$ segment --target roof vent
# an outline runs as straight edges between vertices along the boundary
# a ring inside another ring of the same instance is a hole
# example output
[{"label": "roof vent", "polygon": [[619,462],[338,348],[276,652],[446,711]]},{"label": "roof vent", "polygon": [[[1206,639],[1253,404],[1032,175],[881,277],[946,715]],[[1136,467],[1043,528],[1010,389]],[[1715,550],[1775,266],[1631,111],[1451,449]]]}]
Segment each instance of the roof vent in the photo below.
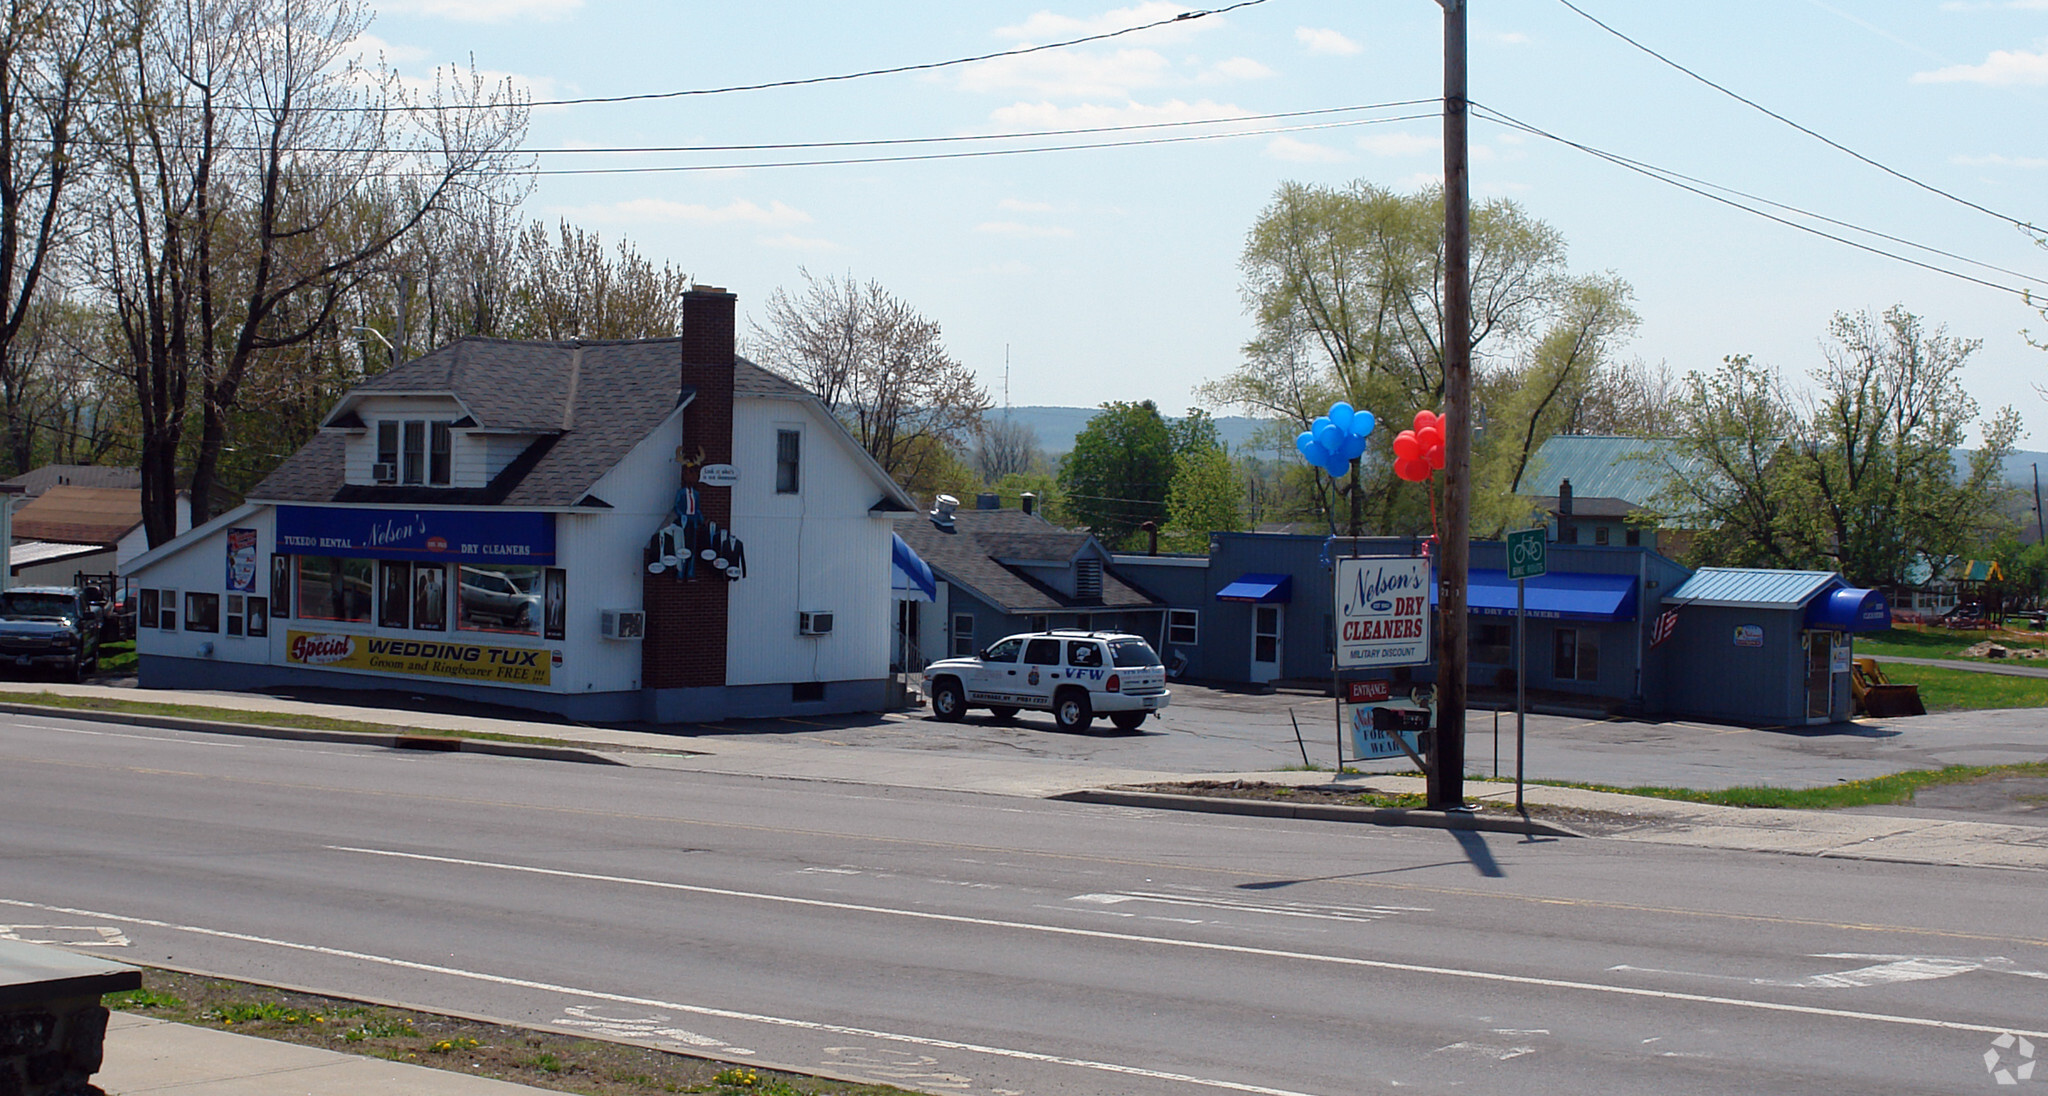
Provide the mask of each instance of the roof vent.
[{"label": "roof vent", "polygon": [[987,511],[1001,509],[1001,501],[999,495],[993,492],[982,492],[977,495],[976,504],[976,509]]},{"label": "roof vent", "polygon": [[956,498],[947,494],[940,494],[936,497],[934,509],[928,514],[934,525],[941,529],[949,532],[954,529],[954,516],[959,504]]}]

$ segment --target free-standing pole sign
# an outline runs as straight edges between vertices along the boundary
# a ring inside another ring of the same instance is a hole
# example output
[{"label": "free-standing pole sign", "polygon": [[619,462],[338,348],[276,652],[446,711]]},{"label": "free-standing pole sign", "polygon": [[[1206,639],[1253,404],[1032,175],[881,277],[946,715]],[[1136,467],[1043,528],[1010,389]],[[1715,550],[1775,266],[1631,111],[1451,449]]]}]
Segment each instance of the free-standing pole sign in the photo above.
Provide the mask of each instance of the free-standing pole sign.
[{"label": "free-standing pole sign", "polygon": [[1428,664],[1431,658],[1429,590],[1430,560],[1420,557],[1352,557],[1336,559],[1335,616],[1338,631],[1336,665],[1341,669]]},{"label": "free-standing pole sign", "polygon": [[1546,528],[1536,528],[1507,533],[1508,576],[1516,581],[1517,595],[1515,637],[1517,663],[1516,670],[1516,808],[1518,813],[1525,813],[1523,799],[1526,698],[1526,579],[1547,574]]}]

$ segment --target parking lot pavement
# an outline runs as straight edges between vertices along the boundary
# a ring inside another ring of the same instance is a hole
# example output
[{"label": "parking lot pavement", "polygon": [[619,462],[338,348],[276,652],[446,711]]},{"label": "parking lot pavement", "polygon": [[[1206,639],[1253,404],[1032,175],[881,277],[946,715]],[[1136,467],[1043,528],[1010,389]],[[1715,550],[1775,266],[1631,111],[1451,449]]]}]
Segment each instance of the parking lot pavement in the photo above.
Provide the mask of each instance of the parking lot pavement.
[{"label": "parking lot pavement", "polygon": [[[1784,728],[1752,728],[1693,722],[1606,719],[1532,714],[1527,717],[1527,778],[1627,786],[1650,785],[1714,789],[1753,784],[1810,787],[1950,764],[1996,764],[2048,760],[2048,709],[2010,709]],[[1336,717],[1330,698],[1294,693],[1254,695],[1175,683],[1171,706],[1132,735],[1118,734],[1099,721],[1092,735],[1059,732],[1049,714],[1024,712],[1005,723],[978,709],[962,723],[941,723],[922,710],[873,716],[744,721],[696,727],[692,737],[947,752],[953,755],[1079,761],[1110,768],[1194,773],[1267,771],[1312,766],[1332,769],[1338,760]],[[1476,709],[1468,711],[1466,753],[1469,771],[1481,775],[1514,774],[1515,713]],[[1352,764],[1367,772],[1405,772],[1413,767],[1405,761]]]}]

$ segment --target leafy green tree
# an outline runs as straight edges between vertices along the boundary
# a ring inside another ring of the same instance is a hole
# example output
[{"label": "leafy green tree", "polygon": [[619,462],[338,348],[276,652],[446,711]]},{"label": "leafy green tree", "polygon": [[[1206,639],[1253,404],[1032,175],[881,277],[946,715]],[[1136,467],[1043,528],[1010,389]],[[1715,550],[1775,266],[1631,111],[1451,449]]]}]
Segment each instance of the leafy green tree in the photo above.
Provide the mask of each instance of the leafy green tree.
[{"label": "leafy green tree", "polygon": [[[1434,189],[1406,196],[1363,181],[1341,188],[1285,183],[1250,231],[1241,262],[1243,295],[1258,327],[1238,370],[1201,388],[1206,401],[1305,427],[1339,398],[1372,411],[1395,431],[1420,409],[1440,410],[1444,389],[1442,349],[1442,196]],[[1563,237],[1510,201],[1479,202],[1472,211],[1472,337],[1475,372],[1474,529],[1483,533],[1516,517],[1513,491],[1530,452],[1610,390],[1597,382],[1615,345],[1635,326],[1626,284],[1611,275],[1583,279],[1567,272]],[[1425,494],[1394,478],[1383,441],[1377,435],[1359,474],[1358,497],[1370,524],[1382,532],[1410,532],[1427,526],[1429,509]],[[1304,470],[1316,510],[1326,513],[1338,505],[1335,483]]]},{"label": "leafy green tree", "polygon": [[[1896,306],[1881,315],[1838,313],[1823,348],[1823,364],[1812,372],[1818,395],[1806,405],[1790,396],[1776,371],[1741,357],[1728,358],[1713,375],[1690,377],[1679,403],[1678,441],[1660,503],[1668,524],[1700,530],[1690,562],[1840,570],[1853,583],[1875,586],[1899,585],[1913,560],[1981,552],[2013,524],[2004,514],[2003,462],[2018,435],[2017,413],[2004,407],[1985,421],[1961,384],[1961,370],[1980,344],[1924,327],[1919,317]],[[1981,430],[1980,443],[1960,470],[1953,455],[1973,427]]]},{"label": "leafy green tree", "polygon": [[1166,499],[1168,516],[1161,542],[1171,552],[1206,552],[1211,532],[1240,531],[1246,527],[1243,510],[1244,484],[1238,469],[1222,446],[1201,448],[1179,455]]},{"label": "leafy green tree", "polygon": [[1081,430],[1059,473],[1058,483],[1068,515],[1112,548],[1124,546],[1146,521],[1165,523],[1167,490],[1175,469],[1174,437],[1153,402],[1148,400],[1139,403],[1109,402]]}]

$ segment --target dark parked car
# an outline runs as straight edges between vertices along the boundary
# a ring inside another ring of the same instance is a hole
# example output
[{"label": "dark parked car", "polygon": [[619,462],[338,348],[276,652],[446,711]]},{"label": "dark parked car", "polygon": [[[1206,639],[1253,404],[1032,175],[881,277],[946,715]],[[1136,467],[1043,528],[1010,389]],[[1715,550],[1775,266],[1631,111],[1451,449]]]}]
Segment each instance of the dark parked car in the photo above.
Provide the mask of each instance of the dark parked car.
[{"label": "dark parked car", "polygon": [[103,609],[103,622],[101,630],[101,643],[114,643],[135,639],[137,626],[137,593],[134,587],[123,585]]},{"label": "dark parked car", "polygon": [[74,682],[97,669],[102,625],[99,600],[77,587],[23,586],[0,591],[0,666],[51,670]]},{"label": "dark parked car", "polygon": [[1938,623],[1943,627],[1961,630],[1980,630],[1990,627],[1990,622],[1982,606],[1975,604],[1965,604],[1954,607],[1939,618]]}]

